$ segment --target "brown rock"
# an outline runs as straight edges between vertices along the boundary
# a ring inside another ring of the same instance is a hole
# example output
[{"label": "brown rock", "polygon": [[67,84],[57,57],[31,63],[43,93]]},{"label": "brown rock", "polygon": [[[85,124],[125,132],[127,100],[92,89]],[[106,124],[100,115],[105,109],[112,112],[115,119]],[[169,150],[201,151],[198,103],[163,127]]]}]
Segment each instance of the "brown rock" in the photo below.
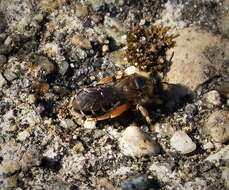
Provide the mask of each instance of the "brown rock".
[{"label": "brown rock", "polygon": [[206,48],[217,45],[220,46],[227,46],[221,43],[221,41],[219,37],[207,32],[200,31],[196,31],[195,28],[186,28],[176,32],[180,34],[179,35],[176,40],[176,46],[170,52],[174,52],[173,63],[170,70],[167,75],[167,79],[169,83],[181,84],[188,87],[193,90],[200,84],[204,82],[208,77],[205,73],[209,67],[217,67],[218,70],[221,66],[220,63],[213,66],[209,60],[205,55],[204,52]]}]

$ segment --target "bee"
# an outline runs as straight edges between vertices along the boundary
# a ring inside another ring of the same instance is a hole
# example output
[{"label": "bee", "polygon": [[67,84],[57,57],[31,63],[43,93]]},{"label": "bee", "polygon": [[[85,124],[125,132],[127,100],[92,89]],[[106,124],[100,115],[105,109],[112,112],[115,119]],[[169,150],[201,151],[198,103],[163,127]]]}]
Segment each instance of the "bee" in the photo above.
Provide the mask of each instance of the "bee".
[{"label": "bee", "polygon": [[172,62],[166,60],[166,54],[167,50],[175,46],[174,38],[178,35],[171,35],[167,33],[170,28],[152,25],[147,28],[143,26],[139,26],[130,31],[127,38],[127,47],[126,56],[128,64],[132,67],[136,68],[134,72],[127,74],[127,71],[120,79],[114,79],[111,77],[106,78],[95,87],[89,87],[79,90],[73,98],[72,97],[71,106],[74,111],[78,111],[85,115],[89,114],[97,121],[113,118],[119,116],[130,108],[137,108],[145,118],[147,122],[151,125],[152,121],[145,107],[148,104],[163,104],[163,90],[165,90],[160,73],[165,76]]},{"label": "bee", "polygon": [[93,120],[94,119],[97,121],[109,119],[114,118],[119,116],[130,108],[137,108],[145,118],[148,123],[152,123],[147,111],[144,107],[144,105],[154,103],[160,101],[157,94],[158,88],[158,79],[155,77],[151,77],[146,73],[140,72],[125,76],[120,79],[107,78],[94,87],[90,87],[79,90],[73,98],[71,104],[74,111],[78,111],[85,115],[91,115]]}]

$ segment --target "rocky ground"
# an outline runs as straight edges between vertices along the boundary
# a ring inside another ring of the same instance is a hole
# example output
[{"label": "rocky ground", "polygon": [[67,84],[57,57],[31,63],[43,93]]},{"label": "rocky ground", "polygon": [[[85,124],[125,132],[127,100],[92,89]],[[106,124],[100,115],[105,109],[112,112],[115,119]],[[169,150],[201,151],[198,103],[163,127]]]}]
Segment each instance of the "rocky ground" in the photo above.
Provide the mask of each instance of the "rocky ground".
[{"label": "rocky ground", "polygon": [[[76,1],[70,0],[0,0],[0,185],[1,189],[109,189],[135,190],[158,189],[170,190],[229,189],[229,42],[229,0],[191,0],[187,1],[157,0],[80,0]],[[148,108],[154,122],[153,126],[149,126],[138,112],[133,110],[116,119],[96,123],[90,122],[83,123],[69,110],[68,103],[77,90],[90,85],[95,85],[102,78],[113,75],[124,68],[126,62],[124,49],[127,45],[126,36],[134,25],[147,26],[151,24],[156,24],[171,27],[171,32],[179,35],[175,40],[177,45],[167,53],[169,58],[174,53],[170,70],[165,79],[173,87],[168,93],[168,101],[159,108]]]}]

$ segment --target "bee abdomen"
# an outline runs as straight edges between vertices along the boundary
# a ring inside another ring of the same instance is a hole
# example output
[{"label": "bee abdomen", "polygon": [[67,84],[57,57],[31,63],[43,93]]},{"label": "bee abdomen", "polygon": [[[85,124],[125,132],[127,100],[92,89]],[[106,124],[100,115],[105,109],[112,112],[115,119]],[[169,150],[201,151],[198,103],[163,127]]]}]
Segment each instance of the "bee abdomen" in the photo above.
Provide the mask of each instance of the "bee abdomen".
[{"label": "bee abdomen", "polygon": [[72,102],[73,109],[76,111],[81,111],[86,114],[100,114],[105,112],[111,109],[119,102],[123,101],[122,97],[117,90],[110,86],[100,86],[96,87],[86,88],[79,91],[78,92],[74,98]]}]

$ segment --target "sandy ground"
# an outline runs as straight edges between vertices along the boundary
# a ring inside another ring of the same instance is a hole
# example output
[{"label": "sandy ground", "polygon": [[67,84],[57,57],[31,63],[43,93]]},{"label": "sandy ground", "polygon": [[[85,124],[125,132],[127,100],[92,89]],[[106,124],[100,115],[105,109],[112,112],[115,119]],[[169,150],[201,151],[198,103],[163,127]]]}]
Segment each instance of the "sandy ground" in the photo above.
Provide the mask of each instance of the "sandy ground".
[{"label": "sandy ground", "polygon": [[[166,1],[138,0],[76,0],[0,0],[0,189],[100,189],[145,190],[149,189],[176,190],[202,190],[229,189],[229,42],[229,0],[212,0]],[[72,112],[68,105],[71,99],[78,90],[91,86],[96,86],[101,79],[108,76],[115,76],[128,66],[125,49],[128,45],[127,38],[134,26],[148,27],[153,24],[171,28],[168,33],[180,35],[175,39],[176,45],[167,52],[168,60],[173,53],[170,69],[163,80],[170,86],[161,96],[164,100],[160,106],[147,106],[153,124],[149,125],[137,110],[133,109],[117,118],[94,123],[85,121],[80,114]]]}]

